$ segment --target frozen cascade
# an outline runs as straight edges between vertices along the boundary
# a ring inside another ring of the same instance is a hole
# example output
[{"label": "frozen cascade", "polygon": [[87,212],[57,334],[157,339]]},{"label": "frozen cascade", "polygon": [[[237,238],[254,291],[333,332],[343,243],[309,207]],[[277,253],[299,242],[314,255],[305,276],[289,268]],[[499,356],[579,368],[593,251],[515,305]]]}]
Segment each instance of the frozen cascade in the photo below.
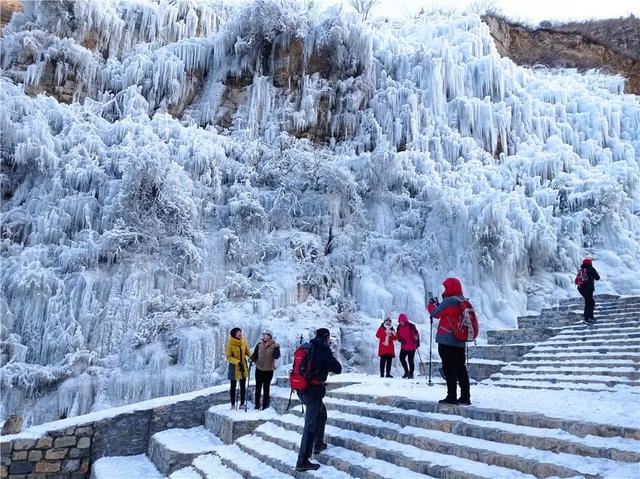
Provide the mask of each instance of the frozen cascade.
[{"label": "frozen cascade", "polygon": [[572,274],[583,255],[593,255],[603,276],[599,292],[640,293],[640,98],[623,94],[624,79],[590,72],[520,68],[497,53],[487,26],[475,15],[432,15],[398,23],[381,20],[366,24],[338,8],[320,12],[288,0],[258,0],[241,6],[217,0],[80,0],[76,2],[29,2],[4,30],[0,45],[1,210],[0,351],[1,415],[22,414],[29,425],[135,401],[202,388],[226,380],[224,347],[230,327],[239,325],[252,344],[265,326],[275,331],[287,365],[298,339],[321,325],[332,328],[339,351],[348,366],[370,372],[375,366],[375,330],[383,315],[406,311],[425,334],[424,289],[439,293],[443,277],[457,275],[480,312],[484,329],[513,326],[515,316],[573,294]]}]

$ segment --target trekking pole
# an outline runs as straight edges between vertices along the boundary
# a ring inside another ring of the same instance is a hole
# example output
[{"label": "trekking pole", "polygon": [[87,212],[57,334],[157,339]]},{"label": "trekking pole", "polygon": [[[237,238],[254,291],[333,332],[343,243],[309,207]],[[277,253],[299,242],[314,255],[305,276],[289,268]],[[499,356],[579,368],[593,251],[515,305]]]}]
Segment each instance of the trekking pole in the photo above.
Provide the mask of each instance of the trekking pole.
[{"label": "trekking pole", "polygon": [[237,384],[238,387],[236,388],[235,393],[235,409],[238,410],[239,406],[239,384]]},{"label": "trekking pole", "polygon": [[421,355],[419,348],[417,348],[416,351],[417,351],[420,365],[420,371],[423,376],[427,376],[426,375],[424,371],[424,364],[422,360]]},{"label": "trekking pole", "polygon": [[[248,364],[247,389],[246,387],[246,396],[250,396],[249,387],[250,389],[250,379],[251,375],[252,361],[249,361]],[[245,402],[244,404],[245,408],[245,412],[247,412],[248,397],[245,397]]]},{"label": "trekking pole", "polygon": [[429,358],[429,367],[428,380],[428,384],[429,386],[433,386],[432,377],[432,345],[433,323],[433,319],[434,318],[430,317],[430,337]]}]

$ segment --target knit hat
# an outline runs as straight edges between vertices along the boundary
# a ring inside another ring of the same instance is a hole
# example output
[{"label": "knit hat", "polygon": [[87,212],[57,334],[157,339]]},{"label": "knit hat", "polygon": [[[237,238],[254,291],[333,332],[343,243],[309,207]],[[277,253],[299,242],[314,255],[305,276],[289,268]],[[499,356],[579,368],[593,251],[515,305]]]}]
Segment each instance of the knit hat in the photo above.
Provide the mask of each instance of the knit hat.
[{"label": "knit hat", "polygon": [[316,331],[316,337],[323,338],[328,338],[330,337],[330,333],[329,329],[325,328],[321,328],[317,330]]},{"label": "knit hat", "polygon": [[271,330],[267,329],[264,329],[262,332],[262,334],[267,334],[273,338],[273,334]]},{"label": "knit hat", "polygon": [[230,335],[231,337],[235,338],[236,335],[238,331],[241,331],[241,328],[236,327],[232,329],[231,328]]},{"label": "knit hat", "polygon": [[588,258],[584,258],[586,259],[583,259],[583,264],[586,265],[592,265],[592,259]]},{"label": "knit hat", "polygon": [[400,313],[399,317],[398,318],[398,322],[402,324],[410,322],[409,321],[408,316],[404,313]]}]

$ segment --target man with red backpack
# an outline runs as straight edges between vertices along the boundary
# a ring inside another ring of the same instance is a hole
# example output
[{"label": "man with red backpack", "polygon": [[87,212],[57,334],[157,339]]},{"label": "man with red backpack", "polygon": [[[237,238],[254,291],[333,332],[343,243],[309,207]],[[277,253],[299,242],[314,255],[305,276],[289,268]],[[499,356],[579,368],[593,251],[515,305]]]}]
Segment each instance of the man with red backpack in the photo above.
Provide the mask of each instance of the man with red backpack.
[{"label": "man with red backpack", "polygon": [[585,301],[584,310],[584,321],[588,324],[595,322],[594,315],[595,301],[593,297],[595,286],[595,281],[600,280],[600,276],[592,264],[592,260],[589,258],[585,258],[576,276],[575,281],[578,288],[578,292],[583,296]]},{"label": "man with red backpack", "polygon": [[[296,390],[301,401],[305,407],[304,427],[295,471],[304,471],[317,470],[321,465],[310,462],[311,453],[318,454],[328,447],[324,442],[324,433],[327,416],[327,411],[322,401],[326,393],[326,380],[329,372],[337,374],[341,373],[342,369],[341,365],[334,356],[329,346],[330,332],[327,328],[321,328],[316,331],[316,336],[310,342],[299,347],[294,354],[294,369],[290,376],[291,387]],[[298,366],[296,356],[305,351],[307,356],[301,360],[302,364]],[[302,373],[304,386],[296,386],[298,379],[293,377]],[[294,371],[299,367],[304,371]]]},{"label": "man with red backpack", "polygon": [[[467,338],[462,339],[461,334],[463,330],[463,316],[468,310],[472,310],[471,304],[463,295],[461,283],[457,278],[446,278],[443,283],[444,288],[443,301],[437,305],[433,299],[429,301],[428,310],[432,318],[439,318],[439,323],[436,335],[436,341],[438,345],[438,351],[441,358],[447,385],[447,396],[438,402],[444,404],[461,405],[471,405],[470,394],[470,385],[465,354]],[[473,337],[477,336],[477,321],[473,312],[474,328]],[[461,396],[457,399],[457,386],[458,382],[461,390]]]}]

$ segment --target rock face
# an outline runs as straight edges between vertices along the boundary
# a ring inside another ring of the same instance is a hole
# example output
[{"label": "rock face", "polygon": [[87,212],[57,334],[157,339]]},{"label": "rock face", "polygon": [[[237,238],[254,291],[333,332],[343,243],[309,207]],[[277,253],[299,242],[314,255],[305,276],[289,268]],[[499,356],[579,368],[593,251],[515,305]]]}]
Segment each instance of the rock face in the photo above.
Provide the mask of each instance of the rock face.
[{"label": "rock face", "polygon": [[577,24],[570,24],[554,27],[532,29],[512,23],[501,17],[487,15],[482,18],[489,27],[499,53],[510,58],[518,64],[525,65],[542,64],[551,67],[575,68],[581,71],[592,69],[599,69],[603,71],[624,76],[627,80],[625,87],[625,93],[640,94],[640,20],[634,17],[616,20],[606,20]]},{"label": "rock face", "polygon": [[0,0],[0,29],[3,29],[6,24],[10,21],[12,16],[14,12],[18,11],[22,11],[22,2],[19,0]]}]

